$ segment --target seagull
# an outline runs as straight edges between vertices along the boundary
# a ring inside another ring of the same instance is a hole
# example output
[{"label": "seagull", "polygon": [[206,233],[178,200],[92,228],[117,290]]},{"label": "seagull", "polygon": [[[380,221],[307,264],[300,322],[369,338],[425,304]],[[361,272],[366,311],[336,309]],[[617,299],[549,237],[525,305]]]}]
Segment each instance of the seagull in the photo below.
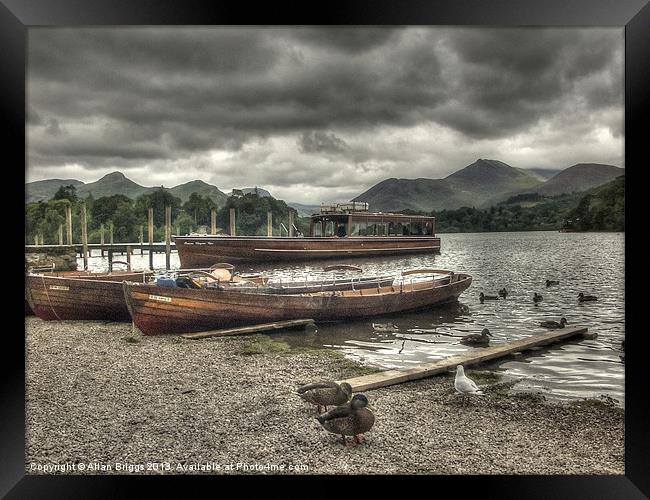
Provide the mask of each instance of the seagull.
[{"label": "seagull", "polygon": [[546,280],[546,287],[548,287],[554,285],[559,285],[559,281],[551,280]]},{"label": "seagull", "polygon": [[484,328],[480,334],[471,334],[463,337],[460,341],[461,344],[470,345],[480,345],[487,346],[489,343],[489,336],[493,336],[492,335],[487,328]]},{"label": "seagull", "polygon": [[533,298],[534,303],[536,304],[541,301],[543,300],[543,299],[542,295],[538,294],[535,291]]},{"label": "seagull", "polygon": [[482,395],[484,394],[478,387],[474,381],[464,375],[464,369],[462,365],[458,365],[457,367],[455,379],[454,386],[457,392],[463,395],[467,394],[471,394]]},{"label": "seagull", "polygon": [[581,292],[578,296],[578,301],[580,302],[591,301],[595,301],[599,299],[595,296],[589,295],[585,295]]},{"label": "seagull", "polygon": [[553,329],[557,329],[564,328],[567,323],[567,322],[566,318],[562,317],[559,323],[555,321],[550,320],[541,322],[540,326],[547,328]]}]

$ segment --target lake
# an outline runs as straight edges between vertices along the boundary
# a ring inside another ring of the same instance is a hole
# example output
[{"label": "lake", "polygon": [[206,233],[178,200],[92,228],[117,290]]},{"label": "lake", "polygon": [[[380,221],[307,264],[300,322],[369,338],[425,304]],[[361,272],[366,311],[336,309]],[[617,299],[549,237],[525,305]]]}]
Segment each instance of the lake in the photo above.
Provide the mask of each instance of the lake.
[{"label": "lake", "polygon": [[[278,334],[273,335],[293,346],[322,346],[339,350],[352,359],[380,368],[412,367],[476,348],[460,344],[458,337],[488,328],[492,334],[491,346],[548,331],[539,326],[540,321],[565,317],[569,326],[583,325],[598,336],[592,340],[577,340],[553,345],[516,358],[511,357],[486,364],[482,368],[501,375],[503,381],[516,381],[513,391],[540,392],[552,399],[572,399],[607,396],[624,406],[624,363],[621,343],[625,335],[624,283],[624,233],[513,232],[509,233],[481,233],[441,234],[441,254],[367,259],[350,259],[274,264],[272,268],[252,265],[238,268],[240,272],[263,271],[276,278],[303,280],[320,272],[323,266],[336,263],[349,263],[363,267],[363,275],[391,274],[397,277],[403,270],[428,267],[469,273],[474,278],[471,287],[461,295],[458,303],[422,312],[386,316],[346,323],[319,324],[317,333],[304,335]],[[479,302],[479,292],[494,296],[504,286],[509,291],[506,300]],[[131,261],[134,270],[148,267],[148,255],[140,256],[137,250]],[[107,258],[91,257],[89,263],[92,270],[107,270]],[[598,296],[598,302],[578,303],[579,292]],[[155,254],[154,266],[164,268],[165,254]],[[543,296],[543,301],[535,305],[532,298],[535,291]],[[172,268],[179,268],[178,254],[171,255]],[[546,287],[546,280],[559,280],[559,285]],[[115,259],[125,260],[123,256],[116,255]]]}]

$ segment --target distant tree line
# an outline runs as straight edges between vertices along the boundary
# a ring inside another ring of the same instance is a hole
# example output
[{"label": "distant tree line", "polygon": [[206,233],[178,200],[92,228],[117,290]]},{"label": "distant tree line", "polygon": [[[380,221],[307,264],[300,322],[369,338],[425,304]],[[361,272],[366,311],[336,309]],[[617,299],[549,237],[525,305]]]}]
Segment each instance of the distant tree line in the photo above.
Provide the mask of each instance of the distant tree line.
[{"label": "distant tree line", "polygon": [[473,207],[462,207],[458,209],[433,211],[428,213],[405,210],[404,213],[436,216],[436,231],[441,233],[464,232],[517,231],[556,230],[587,231],[624,231],[624,175],[605,185],[581,194],[569,194],[550,197],[545,197],[536,193],[528,193],[515,196],[504,202],[486,209],[477,209]]},{"label": "distant tree line", "polygon": [[[102,224],[104,228],[104,241],[108,244],[110,232],[112,228],[114,242],[139,242],[141,226],[144,226],[144,240],[147,241],[148,209],[153,207],[154,241],[164,241],[164,206],[172,206],[172,234],[185,234],[201,229],[209,231],[211,223],[211,209],[217,209],[217,222],[218,232],[229,233],[229,211],[231,207],[236,209],[237,235],[266,235],[267,211],[271,211],[273,215],[274,234],[278,234],[280,221],[287,227],[289,210],[293,210],[283,201],[268,197],[261,197],[254,193],[228,198],[226,205],[219,208],[214,201],[195,192],[185,202],[163,189],[142,195],[133,200],[122,194],[117,194],[94,199],[90,194],[84,199],[78,198],[75,185],[61,186],[51,200],[27,203],[25,207],[25,236],[27,244],[33,244],[35,235],[42,236],[44,244],[58,244],[58,226],[63,225],[65,244],[65,213],[67,205],[72,207],[73,241],[81,242],[80,204],[85,202],[87,211],[88,237],[90,243],[99,243]],[[304,231],[305,221],[295,216],[295,224]]]}]

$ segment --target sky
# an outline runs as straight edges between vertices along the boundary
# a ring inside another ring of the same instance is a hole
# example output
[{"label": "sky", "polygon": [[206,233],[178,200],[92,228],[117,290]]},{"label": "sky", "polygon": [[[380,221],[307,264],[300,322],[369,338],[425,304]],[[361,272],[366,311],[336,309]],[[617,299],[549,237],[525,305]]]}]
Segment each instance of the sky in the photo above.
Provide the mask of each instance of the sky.
[{"label": "sky", "polygon": [[223,27],[28,28],[27,97],[27,181],[55,178],[92,182],[117,169],[141,185],[170,187],[199,178],[229,193],[232,188],[260,186],[286,201],[316,204],[349,200],[386,178],[443,178],[481,158],[500,160],[514,167],[563,169],[578,163],[606,163],[624,168],[624,28],[546,28],[412,27]]}]

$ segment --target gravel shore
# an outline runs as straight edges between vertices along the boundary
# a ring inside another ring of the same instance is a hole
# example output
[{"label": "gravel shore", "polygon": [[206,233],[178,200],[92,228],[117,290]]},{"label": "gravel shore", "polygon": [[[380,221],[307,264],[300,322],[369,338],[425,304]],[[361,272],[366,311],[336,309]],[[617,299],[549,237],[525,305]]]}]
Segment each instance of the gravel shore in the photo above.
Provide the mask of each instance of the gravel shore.
[{"label": "gravel shore", "polygon": [[[465,404],[454,392],[452,374],[366,392],[377,421],[360,446],[346,448],[315,421],[316,409],[298,398],[294,390],[301,384],[322,379],[340,379],[359,375],[368,370],[327,349],[292,348],[272,336],[246,336],[190,341],[176,336],[144,337],[128,323],[76,322],[46,322],[34,317],[26,317],[26,470],[28,474],[60,473],[69,474],[233,474],[297,474],[624,474],[624,410],[598,399],[569,403],[545,401],[542,396],[514,394],[505,385],[482,375],[480,368],[466,371],[486,391],[486,396],[470,398]],[[290,466],[306,466],[308,470],[290,470]]]}]

